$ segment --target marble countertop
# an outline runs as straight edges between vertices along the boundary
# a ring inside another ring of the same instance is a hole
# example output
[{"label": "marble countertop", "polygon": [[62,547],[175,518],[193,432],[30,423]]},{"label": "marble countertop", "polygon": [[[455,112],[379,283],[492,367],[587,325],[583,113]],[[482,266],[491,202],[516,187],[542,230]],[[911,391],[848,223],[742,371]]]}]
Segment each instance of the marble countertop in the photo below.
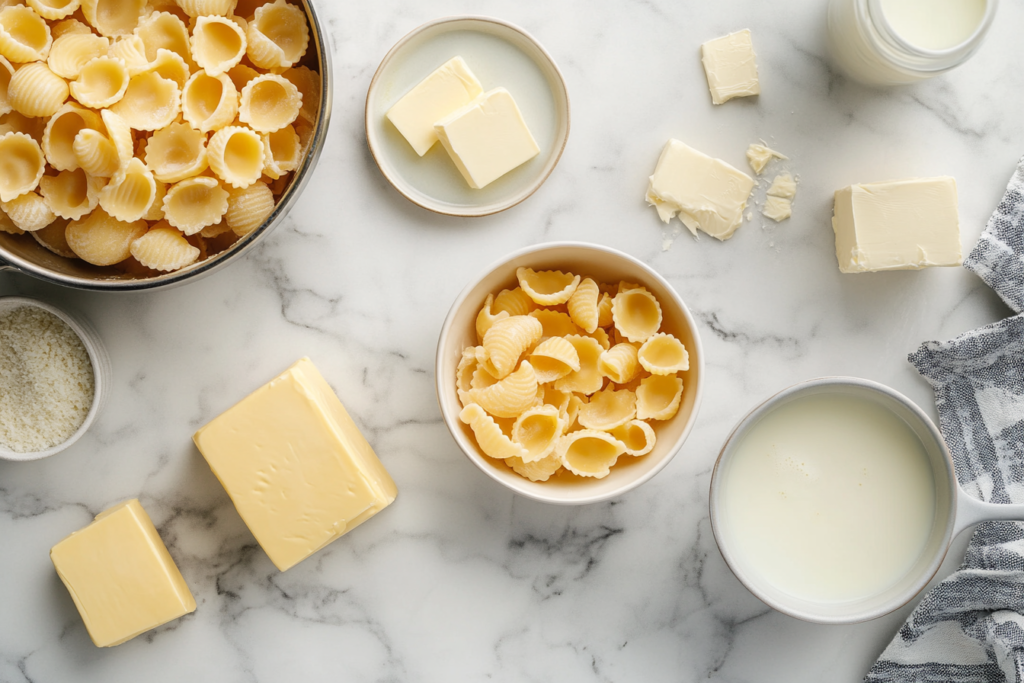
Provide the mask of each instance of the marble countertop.
[{"label": "marble countertop", "polygon": [[[0,682],[131,681],[646,681],[859,681],[911,608],[872,622],[839,628],[807,624],[771,611],[744,589],[725,566],[710,531],[707,503],[711,466],[728,431],[753,404],[791,383],[819,375],[849,374],[887,383],[935,414],[931,390],[904,359],[925,340],[945,339],[1010,314],[980,280],[962,268],[841,276],[836,266],[830,221],[833,191],[854,182],[949,174],[958,179],[964,250],[972,248],[1024,148],[1024,74],[1019,65],[1024,6],[1004,1],[986,44],[958,71],[913,87],[873,92],[833,72],[826,57],[823,0],[697,2],[597,0],[548,3],[381,0],[361,3],[318,0],[332,38],[336,81],[332,124],[320,166],[288,220],[248,256],[207,278],[171,290],[119,295],[70,291],[10,273],[0,274],[0,294],[28,294],[84,314],[98,329],[112,357],[114,389],[104,412],[83,440],[59,455],[37,463],[0,463]],[[488,263],[519,247],[550,240],[587,240],[618,248],[645,261],[671,281],[698,319],[707,359],[707,386],[698,423],[679,455],[653,481],[614,501],[583,507],[553,507],[515,496],[484,476],[460,453],[441,420],[433,389],[433,358],[439,328],[455,295]],[[365,146],[362,110],[367,87],[379,60],[398,38],[426,20],[468,11],[508,19],[536,35],[563,69],[573,104],[573,129],[561,163],[543,188],[521,206],[487,219],[458,219],[433,215],[407,202],[383,180]],[[313,357],[397,481],[401,496],[387,511],[286,573],[279,573],[257,545],[189,438],[195,429],[304,354]],[[114,649],[95,649],[47,556],[51,545],[113,503],[138,496],[154,520],[198,602],[197,612]],[[682,234],[663,252],[666,232],[643,199],[647,178],[669,136],[745,169],[745,146],[760,138],[788,155],[800,182],[792,220],[777,225],[757,215],[726,243]],[[700,42],[749,26],[759,58],[762,96],[712,107],[699,59]],[[944,577],[959,563],[967,538],[961,537],[939,573]]]}]

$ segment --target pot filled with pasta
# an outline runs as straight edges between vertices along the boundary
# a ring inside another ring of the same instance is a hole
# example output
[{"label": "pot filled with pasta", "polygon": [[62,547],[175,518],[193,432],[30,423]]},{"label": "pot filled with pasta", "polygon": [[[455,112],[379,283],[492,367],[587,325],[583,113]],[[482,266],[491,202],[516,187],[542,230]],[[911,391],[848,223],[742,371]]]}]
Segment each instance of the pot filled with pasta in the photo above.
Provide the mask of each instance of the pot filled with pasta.
[{"label": "pot filled with pasta", "polygon": [[0,9],[0,270],[9,268],[62,285],[95,290],[138,290],[169,286],[214,271],[251,248],[281,221],[306,184],[322,150],[330,115],[331,69],[326,37],[309,0],[34,0]]}]

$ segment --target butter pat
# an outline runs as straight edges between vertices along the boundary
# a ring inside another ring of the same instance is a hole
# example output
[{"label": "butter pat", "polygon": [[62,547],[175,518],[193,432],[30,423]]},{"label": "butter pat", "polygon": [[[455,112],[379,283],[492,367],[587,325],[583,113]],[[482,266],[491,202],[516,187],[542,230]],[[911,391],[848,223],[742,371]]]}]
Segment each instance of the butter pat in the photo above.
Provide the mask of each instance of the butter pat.
[{"label": "butter pat", "polygon": [[835,193],[835,205],[832,223],[836,238],[836,250],[840,270],[845,273],[958,265],[962,262],[956,182],[951,176],[853,185]]},{"label": "butter pat", "polygon": [[480,189],[538,155],[540,150],[510,93],[504,88],[496,88],[480,96],[469,104],[437,122],[435,129],[440,140],[470,187]]},{"label": "butter pat", "polygon": [[147,631],[196,610],[195,600],[147,514],[136,498],[101,512],[90,525],[68,536],[51,549],[50,556],[60,578],[69,591],[95,645],[102,647],[118,645]]},{"label": "butter pat", "polygon": [[719,105],[735,97],[751,96],[760,94],[758,75],[750,30],[746,29],[705,43],[701,47],[703,63],[713,103]]},{"label": "butter pat", "polygon": [[438,138],[434,128],[436,122],[472,101],[483,92],[483,88],[462,57],[456,56],[437,69],[405,95],[385,114],[421,158],[437,142]]},{"label": "butter pat", "polygon": [[394,501],[398,489],[324,378],[308,358],[304,358],[195,433],[195,443],[232,500],[238,512],[273,563],[283,572],[376,514]]},{"label": "butter pat", "polygon": [[674,139],[670,139],[663,150],[654,173],[650,178],[646,200],[656,208],[662,221],[668,223],[675,214],[693,234],[699,229],[721,241],[731,237],[741,223],[747,200],[754,186],[753,179],[725,162],[708,156]]}]

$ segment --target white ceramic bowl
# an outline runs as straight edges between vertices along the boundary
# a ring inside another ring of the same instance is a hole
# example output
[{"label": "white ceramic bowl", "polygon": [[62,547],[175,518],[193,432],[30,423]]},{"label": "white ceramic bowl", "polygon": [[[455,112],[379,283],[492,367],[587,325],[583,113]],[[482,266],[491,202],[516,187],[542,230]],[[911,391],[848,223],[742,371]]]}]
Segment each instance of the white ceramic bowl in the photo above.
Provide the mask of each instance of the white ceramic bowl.
[{"label": "white ceramic bowl", "polygon": [[[440,332],[435,367],[435,379],[438,400],[445,423],[459,446],[470,460],[488,476],[517,493],[542,502],[573,505],[597,502],[620,495],[646,482],[663,469],[680,449],[695,421],[703,393],[704,355],[695,322],[682,300],[668,282],[645,264],[619,251],[599,245],[573,242],[539,244],[513,253],[491,266],[465,288],[453,304]],[[584,478],[562,473],[545,482],[533,482],[515,473],[501,461],[486,457],[478,447],[471,429],[458,419],[462,408],[455,387],[456,370],[464,347],[476,345],[475,319],[488,294],[517,286],[516,269],[522,265],[537,270],[559,269],[603,282],[615,283],[623,280],[638,283],[652,292],[661,304],[664,318],[662,329],[678,337],[689,351],[690,370],[683,374],[684,394],[678,414],[670,420],[652,423],[658,435],[653,452],[641,457],[621,457],[608,476],[602,479]]]},{"label": "white ceramic bowl", "polygon": [[[372,79],[366,99],[365,124],[368,146],[383,175],[402,195],[419,206],[438,213],[459,216],[483,216],[503,211],[525,200],[541,186],[557,165],[569,135],[570,108],[564,80],[552,57],[523,29],[498,19],[474,16],[458,16],[439,19],[418,27],[401,39],[385,56]],[[421,159],[385,116],[390,107],[421,80],[454,56],[462,56],[487,91],[503,85],[513,95],[541,151],[538,156],[481,189],[470,188],[439,142]]]},{"label": "white ceramic bowl", "polygon": [[30,298],[15,296],[0,297],[0,313],[24,306],[28,306],[44,310],[56,316],[66,323],[80,338],[89,356],[94,376],[94,394],[92,404],[83,422],[75,433],[65,441],[42,451],[21,453],[8,450],[0,446],[0,459],[15,461],[28,461],[41,459],[63,451],[77,441],[89,428],[102,408],[107,396],[111,373],[111,367],[109,357],[99,336],[89,323],[84,320],[43,302]]}]

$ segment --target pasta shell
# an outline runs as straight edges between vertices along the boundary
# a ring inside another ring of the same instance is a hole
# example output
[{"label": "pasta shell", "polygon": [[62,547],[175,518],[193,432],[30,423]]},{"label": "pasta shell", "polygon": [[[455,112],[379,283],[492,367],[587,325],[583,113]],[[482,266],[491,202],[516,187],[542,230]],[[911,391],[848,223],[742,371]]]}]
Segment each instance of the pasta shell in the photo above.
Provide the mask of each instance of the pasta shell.
[{"label": "pasta shell", "polygon": [[504,462],[516,473],[534,482],[541,482],[546,481],[563,467],[557,455],[552,454],[538,461],[527,463],[521,458],[513,456],[504,459]]},{"label": "pasta shell", "polygon": [[42,136],[42,150],[47,160],[53,168],[59,171],[74,170],[80,166],[74,148],[74,142],[78,133],[83,129],[99,130],[103,126],[101,117],[97,113],[70,103],[63,105],[48,121]]},{"label": "pasta shell", "polygon": [[575,347],[567,339],[560,337],[552,337],[538,344],[530,356],[530,361],[533,366],[539,382],[544,383],[552,382],[580,369],[580,359]]},{"label": "pasta shell", "polygon": [[606,292],[602,292],[598,307],[598,328],[606,328],[613,325],[612,306],[612,297]]},{"label": "pasta shell", "polygon": [[599,326],[599,310],[598,306],[600,293],[596,282],[589,277],[581,281],[567,302],[568,312],[573,322],[589,334],[595,333]]},{"label": "pasta shell", "polygon": [[516,272],[520,286],[535,303],[545,306],[552,306],[566,303],[572,295],[579,284],[580,277],[558,271],[535,271],[531,268],[519,267]]},{"label": "pasta shell", "polygon": [[536,462],[552,454],[562,434],[562,421],[559,415],[559,410],[553,406],[547,404],[526,409],[516,420],[512,429],[512,441],[519,444],[527,451],[527,455],[519,456],[525,463]]},{"label": "pasta shell", "polygon": [[467,406],[470,402],[468,397],[469,391],[473,388],[471,383],[473,375],[478,367],[478,361],[476,347],[466,347],[464,350],[456,371],[456,386],[459,399],[463,406]]},{"label": "pasta shell", "polygon": [[247,83],[242,90],[238,114],[240,122],[249,124],[256,132],[267,133],[276,131],[296,120],[301,106],[302,97],[298,90],[291,82],[276,74],[263,74]]},{"label": "pasta shell", "polygon": [[564,467],[575,475],[603,479],[610,473],[610,469],[625,451],[625,444],[604,431],[584,429],[564,435],[556,446],[556,453]]},{"label": "pasta shell", "polygon": [[582,330],[574,324],[568,314],[560,311],[544,309],[540,309],[529,312],[529,315],[539,321],[542,326],[542,338],[557,337],[582,334]]},{"label": "pasta shell", "polygon": [[244,30],[235,22],[220,16],[200,16],[196,20],[191,39],[191,50],[194,62],[212,76],[216,76],[226,72],[238,64],[245,55],[247,43]]},{"label": "pasta shell", "polygon": [[12,64],[4,57],[0,55],[0,116],[13,111],[8,94],[10,81],[13,75],[15,70]]},{"label": "pasta shell", "polygon": [[148,211],[155,200],[156,192],[155,180],[152,174],[141,160],[133,157],[126,166],[114,174],[109,183],[101,190],[99,204],[105,212],[118,220],[128,223],[140,220]]},{"label": "pasta shell", "polygon": [[642,380],[636,392],[637,400],[637,419],[667,420],[675,416],[680,406],[683,389],[683,383],[681,379],[675,376],[653,375]]},{"label": "pasta shell", "polygon": [[290,67],[297,63],[305,53],[309,43],[309,31],[305,14],[302,10],[282,0],[261,6],[255,11],[253,20],[247,26],[247,54],[252,63],[257,67],[268,69],[279,67]]},{"label": "pasta shell", "polygon": [[79,0],[27,0],[27,4],[40,16],[44,19],[52,21],[63,19],[74,12],[79,8],[80,4]]},{"label": "pasta shell", "polygon": [[61,78],[52,72],[44,62],[35,62],[21,67],[12,76],[8,86],[8,100],[13,110],[29,117],[48,117],[56,113],[67,99],[69,92],[68,84]]},{"label": "pasta shell", "polygon": [[222,188],[216,178],[199,176],[181,181],[168,190],[163,202],[163,212],[169,224],[181,230],[186,235],[192,235],[199,232],[205,227],[219,223],[228,208],[228,192]]},{"label": "pasta shell", "polygon": [[170,227],[161,227],[155,226],[147,232],[132,242],[130,248],[131,255],[143,265],[154,270],[167,272],[177,270],[196,262],[200,256],[200,249],[192,246],[180,232]]},{"label": "pasta shell", "polygon": [[189,33],[186,24],[178,17],[168,12],[154,12],[140,21],[135,31],[135,35],[142,41],[146,58],[150,61],[157,59],[159,49],[166,49],[179,55],[187,65],[190,71],[194,71],[197,67],[192,58]]},{"label": "pasta shell", "polygon": [[191,17],[197,17],[213,15],[224,16],[231,14],[234,10],[237,0],[176,0],[178,5]]},{"label": "pasta shell", "polygon": [[[484,337],[493,324],[498,321],[509,317],[508,313],[503,311],[496,314],[493,311],[494,296],[489,293],[484,304],[477,316],[475,326],[478,340],[482,343]],[[486,351],[483,356],[486,357]]]},{"label": "pasta shell", "polygon": [[494,299],[494,311],[506,311],[510,316],[519,315],[527,315],[538,308],[532,300],[519,286],[511,290],[502,290]]},{"label": "pasta shell", "polygon": [[263,142],[259,135],[249,128],[238,126],[229,126],[215,132],[211,137],[207,146],[208,163],[215,174],[227,184],[237,189],[248,187],[257,181],[261,176],[264,164]]},{"label": "pasta shell", "polygon": [[15,111],[12,111],[7,114],[0,116],[0,135],[10,132],[21,132],[41,143],[47,121],[45,118],[29,117],[21,114]]},{"label": "pasta shell", "polygon": [[286,69],[281,75],[295,85],[302,97],[302,105],[299,112],[299,116],[311,125],[316,123],[320,106],[321,90],[321,81],[318,73],[304,66]]},{"label": "pasta shell", "polygon": [[112,44],[108,51],[108,56],[122,60],[126,67],[130,76],[136,75],[146,70],[150,62],[145,53],[145,47],[141,39],[134,35],[128,35],[117,38]]},{"label": "pasta shell", "polygon": [[37,187],[45,169],[45,160],[39,143],[26,134],[18,132],[10,132],[0,135],[0,201],[8,202],[21,195],[31,191]]},{"label": "pasta shell", "polygon": [[471,427],[478,445],[484,454],[495,459],[502,459],[527,455],[526,449],[515,443],[503,433],[501,429],[492,417],[486,413],[482,407],[476,404],[469,404],[460,413],[460,420]]},{"label": "pasta shell", "polygon": [[32,8],[21,5],[13,5],[0,9],[0,53],[12,63],[24,63],[45,60],[52,44],[52,39],[48,25]]},{"label": "pasta shell", "polygon": [[581,406],[577,419],[584,428],[606,431],[610,431],[627,423],[636,416],[636,395],[631,390],[616,390],[609,388],[592,394],[587,404]]},{"label": "pasta shell", "polygon": [[275,205],[273,196],[266,184],[261,182],[257,182],[247,188],[234,190],[230,192],[227,211],[225,215],[225,221],[235,234],[241,237],[249,234],[261,226],[273,212]]},{"label": "pasta shell", "polygon": [[156,191],[154,200],[146,214],[142,218],[147,221],[161,221],[165,219],[163,208],[163,202],[167,192],[167,184],[158,180],[155,181]]},{"label": "pasta shell", "polygon": [[126,222],[119,221],[107,214],[101,207],[82,219],[69,223],[66,234],[68,244],[78,257],[93,265],[108,266],[123,261],[129,257],[132,242],[147,232],[147,226],[144,221]]},{"label": "pasta shell", "polygon": [[157,73],[149,71],[138,74],[131,78],[123,97],[110,108],[124,119],[132,129],[148,131],[158,130],[173,122],[181,110],[181,92],[175,82],[161,77]]},{"label": "pasta shell", "polygon": [[73,144],[73,150],[79,167],[91,176],[107,178],[111,177],[120,168],[120,160],[115,145],[109,138],[99,131],[86,128],[81,130],[76,134]]},{"label": "pasta shell", "polygon": [[516,366],[522,353],[540,339],[543,327],[536,319],[528,316],[512,316],[495,322],[485,333],[482,344],[487,354],[488,370],[494,370],[493,374],[500,379],[509,374]]},{"label": "pasta shell", "polygon": [[588,395],[600,390],[604,382],[604,378],[598,368],[599,361],[604,350],[597,340],[590,337],[575,335],[571,335],[564,338],[574,346],[579,357],[580,369],[569,374],[555,381],[555,388],[561,391],[583,393]]},{"label": "pasta shell", "polygon": [[621,343],[614,346],[602,354],[599,361],[599,372],[616,384],[625,384],[633,380],[640,371],[637,347],[628,343]]},{"label": "pasta shell", "polygon": [[204,132],[221,129],[231,123],[238,112],[238,93],[227,74],[212,76],[201,70],[192,75],[186,84],[182,96],[182,113],[184,118],[192,127]]},{"label": "pasta shell", "polygon": [[610,434],[624,444],[626,454],[633,456],[642,456],[652,451],[656,443],[656,435],[654,429],[647,423],[641,420],[632,420],[623,425],[611,430]]},{"label": "pasta shell", "polygon": [[0,207],[0,233],[19,235],[25,234],[25,231],[17,227],[6,213],[5,214]]},{"label": "pasta shell", "polygon": [[47,60],[47,64],[54,73],[63,78],[71,80],[78,77],[83,67],[93,59],[107,55],[109,48],[109,39],[89,33],[68,33],[54,39]]},{"label": "pasta shell", "polygon": [[34,192],[28,192],[8,201],[0,203],[0,207],[17,227],[23,231],[30,232],[40,230],[51,224],[56,217],[42,197]]},{"label": "pasta shell", "polygon": [[262,136],[265,161],[263,173],[271,178],[277,179],[296,169],[300,161],[302,148],[299,137],[290,124],[279,130]]},{"label": "pasta shell", "polygon": [[146,0],[81,0],[81,8],[86,21],[103,36],[111,36],[131,34],[137,25],[146,7]]},{"label": "pasta shell", "polygon": [[260,75],[260,72],[245,64],[239,64],[227,71],[227,74],[238,91],[239,91],[250,81]]},{"label": "pasta shell", "polygon": [[103,180],[90,176],[81,169],[62,171],[55,176],[43,176],[40,181],[40,191],[48,206],[55,215],[68,220],[76,220],[94,210],[98,204],[100,192],[103,186]]},{"label": "pasta shell", "polygon": [[109,109],[101,111],[101,116],[109,138],[116,150],[119,161],[119,168],[124,168],[134,156],[134,145],[131,128],[127,121],[115,112]]},{"label": "pasta shell", "polygon": [[611,342],[608,334],[603,328],[597,328],[593,333],[585,334],[597,340],[605,351],[609,350],[611,347]]},{"label": "pasta shell", "polygon": [[55,41],[61,36],[71,34],[91,34],[92,32],[88,26],[74,18],[69,18],[57,22],[50,26],[52,39]]},{"label": "pasta shell", "polygon": [[206,147],[206,136],[185,123],[174,123],[154,133],[149,139],[145,152],[146,165],[153,171],[156,180],[172,183],[201,174],[208,166]]},{"label": "pasta shell", "polygon": [[644,342],[659,330],[662,322],[662,313],[660,305],[654,296],[644,288],[622,290],[613,298],[612,309],[612,314],[615,327],[630,342]]},{"label": "pasta shell", "polygon": [[208,226],[198,233],[203,237],[207,239],[215,238],[229,233],[233,236],[235,235],[227,224],[225,220],[212,226]]},{"label": "pasta shell", "polygon": [[162,48],[157,51],[157,56],[147,67],[144,71],[155,73],[161,77],[176,83],[179,89],[183,89],[190,76],[189,67],[179,54]]},{"label": "pasta shell", "polygon": [[638,352],[638,360],[645,370],[656,375],[673,375],[678,372],[689,370],[688,353],[684,345],[671,334],[660,333],[651,336],[640,348]]},{"label": "pasta shell", "polygon": [[471,390],[469,399],[478,404],[491,415],[501,418],[514,418],[535,404],[537,395],[537,379],[532,367],[528,361],[523,361],[518,370],[508,375],[494,384],[485,388]]},{"label": "pasta shell", "polygon": [[91,60],[80,69],[77,79],[70,84],[71,95],[80,103],[90,108],[99,109],[109,107],[123,98],[129,85],[130,79],[128,70],[122,59],[105,56],[101,56]]},{"label": "pasta shell", "polygon": [[30,233],[37,243],[53,253],[64,258],[77,258],[77,255],[69,248],[66,238],[66,228],[69,222],[65,219],[57,218],[51,224],[40,230]]}]

